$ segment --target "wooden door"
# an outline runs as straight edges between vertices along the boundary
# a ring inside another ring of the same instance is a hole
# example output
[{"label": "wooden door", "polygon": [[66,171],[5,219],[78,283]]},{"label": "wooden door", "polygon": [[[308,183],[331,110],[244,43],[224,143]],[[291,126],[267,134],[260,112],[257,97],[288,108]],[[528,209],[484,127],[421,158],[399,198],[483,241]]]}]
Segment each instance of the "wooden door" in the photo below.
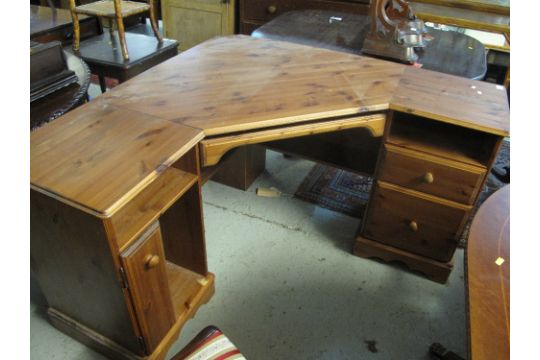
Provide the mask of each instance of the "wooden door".
[{"label": "wooden door", "polygon": [[180,50],[186,50],[204,41],[213,37],[232,34],[234,33],[234,4],[235,0],[163,0],[162,5],[162,13],[165,36],[171,38],[178,40],[180,45]]},{"label": "wooden door", "polygon": [[136,242],[121,255],[128,282],[128,289],[131,295],[147,351],[150,354],[158,345],[175,321],[170,292],[167,279],[166,266],[160,229],[158,223],[154,223]]}]

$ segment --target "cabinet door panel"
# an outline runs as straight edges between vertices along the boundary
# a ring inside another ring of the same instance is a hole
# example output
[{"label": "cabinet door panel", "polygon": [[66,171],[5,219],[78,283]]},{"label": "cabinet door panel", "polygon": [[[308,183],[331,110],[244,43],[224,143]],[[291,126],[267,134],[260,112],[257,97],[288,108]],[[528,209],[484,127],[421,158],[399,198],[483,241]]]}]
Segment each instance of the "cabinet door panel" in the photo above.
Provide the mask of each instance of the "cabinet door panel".
[{"label": "cabinet door panel", "polygon": [[129,291],[132,297],[139,324],[149,353],[154,350],[175,321],[170,292],[168,285],[162,241],[159,225],[155,222],[141,238],[121,255],[127,278]]},{"label": "cabinet door panel", "polygon": [[213,37],[230,34],[234,33],[234,1],[224,2],[221,0],[171,0],[164,2],[163,13],[165,32],[166,37],[174,38],[179,41],[181,50],[185,50]]}]

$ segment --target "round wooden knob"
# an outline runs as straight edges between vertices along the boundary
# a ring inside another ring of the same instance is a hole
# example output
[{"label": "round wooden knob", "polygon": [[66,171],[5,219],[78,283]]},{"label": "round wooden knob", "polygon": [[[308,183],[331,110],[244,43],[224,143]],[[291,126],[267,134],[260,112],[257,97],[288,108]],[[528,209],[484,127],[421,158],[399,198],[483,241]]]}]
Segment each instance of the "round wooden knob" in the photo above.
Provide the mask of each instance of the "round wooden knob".
[{"label": "round wooden knob", "polygon": [[149,269],[153,268],[159,264],[160,260],[159,256],[158,255],[154,255],[150,254],[146,256],[144,260],[145,264],[145,267]]},{"label": "round wooden knob", "polygon": [[267,11],[269,14],[273,14],[276,13],[277,9],[278,8],[274,5],[270,5],[269,7],[268,5]]},{"label": "round wooden knob", "polygon": [[425,182],[431,184],[429,183],[433,183],[434,179],[434,177],[432,173],[428,172],[427,171],[424,175],[424,178],[423,178]]},{"label": "round wooden knob", "polygon": [[418,230],[418,226],[417,222],[413,220],[409,224],[410,229],[415,232]]}]

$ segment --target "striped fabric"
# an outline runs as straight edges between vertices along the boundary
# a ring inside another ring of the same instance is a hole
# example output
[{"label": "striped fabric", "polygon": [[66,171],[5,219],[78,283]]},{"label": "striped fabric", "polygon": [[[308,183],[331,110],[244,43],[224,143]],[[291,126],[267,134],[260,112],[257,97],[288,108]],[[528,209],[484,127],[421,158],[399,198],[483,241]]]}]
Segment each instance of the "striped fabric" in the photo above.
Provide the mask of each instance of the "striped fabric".
[{"label": "striped fabric", "polygon": [[220,331],[216,331],[211,335],[198,344],[191,354],[186,357],[185,360],[246,360],[245,358],[229,339]]}]

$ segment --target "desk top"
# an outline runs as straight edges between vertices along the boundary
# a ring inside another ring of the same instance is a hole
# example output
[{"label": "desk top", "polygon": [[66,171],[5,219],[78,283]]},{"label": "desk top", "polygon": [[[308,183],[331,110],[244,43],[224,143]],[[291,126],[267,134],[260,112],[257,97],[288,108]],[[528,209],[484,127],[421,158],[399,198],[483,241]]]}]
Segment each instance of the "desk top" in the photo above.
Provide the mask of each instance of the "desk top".
[{"label": "desk top", "polygon": [[[510,186],[508,185],[489,197],[476,214],[472,223],[469,238],[467,252],[467,280],[468,284],[471,354],[473,360],[494,359],[508,359],[510,355]],[[504,259],[502,263],[495,263],[498,258]]]},{"label": "desk top", "polygon": [[208,136],[347,115],[355,115],[391,109],[409,112],[434,119],[505,136],[509,134],[509,110],[505,87],[411,67],[387,61],[284,42],[240,36],[231,36],[209,40],[155,67],[103,95],[117,106],[139,111],[164,119],[201,129]]},{"label": "desk top", "polygon": [[116,87],[99,98],[71,112],[31,134],[31,182],[33,187],[101,214],[108,214],[154,179],[162,168],[169,165],[205,136],[218,135],[336,117],[386,111],[390,109],[408,112],[433,119],[504,136],[509,134],[509,108],[505,89],[495,85],[410,67],[386,61],[277,41],[265,40],[242,36],[233,36],[212,39],[173,58]]},{"label": "desk top", "polygon": [[98,97],[37,130],[31,134],[31,183],[34,189],[47,193],[85,211],[100,217],[107,217],[111,215],[183,155],[203,138],[202,131],[147,115],[139,112],[116,107]]}]

